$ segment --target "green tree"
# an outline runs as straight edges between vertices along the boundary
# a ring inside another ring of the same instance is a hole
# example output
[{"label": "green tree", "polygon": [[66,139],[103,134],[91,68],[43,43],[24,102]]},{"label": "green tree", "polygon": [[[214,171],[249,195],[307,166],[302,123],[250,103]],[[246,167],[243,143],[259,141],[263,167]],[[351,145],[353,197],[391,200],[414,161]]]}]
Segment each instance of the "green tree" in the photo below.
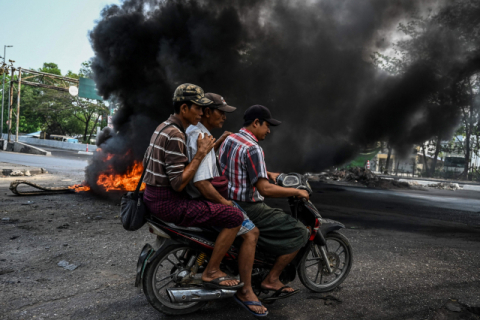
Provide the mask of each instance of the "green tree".
[{"label": "green tree", "polygon": [[61,70],[59,69],[57,64],[53,63],[44,63],[42,68],[39,69],[39,71],[47,73],[55,74],[57,75],[61,75]]}]

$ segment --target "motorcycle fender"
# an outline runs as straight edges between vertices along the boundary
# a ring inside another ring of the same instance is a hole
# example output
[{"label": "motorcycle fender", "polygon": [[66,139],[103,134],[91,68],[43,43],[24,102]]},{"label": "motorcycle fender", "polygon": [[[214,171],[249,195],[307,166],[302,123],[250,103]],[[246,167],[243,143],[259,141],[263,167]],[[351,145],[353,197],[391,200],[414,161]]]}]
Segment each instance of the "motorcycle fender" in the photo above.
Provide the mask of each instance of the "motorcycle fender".
[{"label": "motorcycle fender", "polygon": [[344,228],[346,226],[341,223],[333,220],[327,219],[322,219],[320,229],[321,233],[325,236],[329,233],[336,230]]},{"label": "motorcycle fender", "polygon": [[161,247],[156,250],[154,254],[150,256],[146,262],[146,266],[148,264],[155,259],[158,255],[162,253],[162,250],[160,249],[167,247],[172,244],[181,244],[180,242],[170,239],[165,239],[165,241],[163,241]]},{"label": "motorcycle fender", "polygon": [[149,257],[153,255],[155,251],[150,244],[147,243],[143,248],[139,256],[137,263],[135,287],[139,287],[142,283],[143,273],[147,264],[147,261]]},{"label": "motorcycle fender", "polygon": [[320,232],[318,232],[315,238],[315,242],[320,245],[325,245],[325,236],[329,233],[333,231],[341,229],[346,227],[341,223],[333,220],[326,219],[322,219],[320,228],[319,229]]},{"label": "motorcycle fender", "polygon": [[138,287],[142,285],[142,281],[144,272],[147,265],[157,257],[162,251],[161,249],[173,243],[179,243],[170,239],[168,239],[157,237],[156,243],[154,244],[155,248],[148,243],[144,246],[141,252],[137,262],[136,276],[135,287]]}]

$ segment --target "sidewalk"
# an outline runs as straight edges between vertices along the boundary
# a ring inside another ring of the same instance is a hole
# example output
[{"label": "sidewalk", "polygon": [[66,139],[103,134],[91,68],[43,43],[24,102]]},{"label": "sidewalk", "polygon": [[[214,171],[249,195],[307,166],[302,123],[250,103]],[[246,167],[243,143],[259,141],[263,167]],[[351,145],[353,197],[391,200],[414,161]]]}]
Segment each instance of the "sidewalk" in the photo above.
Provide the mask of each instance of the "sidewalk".
[{"label": "sidewalk", "polygon": [[46,173],[49,173],[44,168],[27,166],[22,165],[3,162],[0,162],[0,177],[4,176],[8,177],[17,176],[28,176]]}]

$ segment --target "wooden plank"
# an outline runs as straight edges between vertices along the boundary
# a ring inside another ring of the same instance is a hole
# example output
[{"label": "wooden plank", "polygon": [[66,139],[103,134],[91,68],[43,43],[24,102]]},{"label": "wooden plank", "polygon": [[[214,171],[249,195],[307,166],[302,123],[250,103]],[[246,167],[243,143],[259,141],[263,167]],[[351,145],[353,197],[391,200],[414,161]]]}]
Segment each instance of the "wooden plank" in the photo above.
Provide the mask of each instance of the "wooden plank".
[{"label": "wooden plank", "polygon": [[[29,85],[35,87],[39,87],[56,90],[59,91],[67,92],[69,91],[68,88],[57,87],[55,86],[39,83],[37,83],[26,81],[22,81],[22,84],[27,85]],[[14,81],[12,82],[18,83],[18,81]]]}]

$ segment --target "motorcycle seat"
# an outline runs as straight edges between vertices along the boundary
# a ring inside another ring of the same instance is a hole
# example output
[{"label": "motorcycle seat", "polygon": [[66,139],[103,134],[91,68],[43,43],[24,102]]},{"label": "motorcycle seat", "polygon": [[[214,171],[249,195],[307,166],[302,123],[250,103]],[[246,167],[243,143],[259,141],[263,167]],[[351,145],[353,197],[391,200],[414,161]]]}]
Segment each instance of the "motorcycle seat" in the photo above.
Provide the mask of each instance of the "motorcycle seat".
[{"label": "motorcycle seat", "polygon": [[209,228],[191,227],[185,227],[179,226],[173,223],[164,221],[152,215],[150,219],[154,222],[158,223],[159,222],[173,229],[187,231],[197,233],[202,233],[204,232],[209,233],[216,232],[218,236],[218,232],[214,230]]}]

